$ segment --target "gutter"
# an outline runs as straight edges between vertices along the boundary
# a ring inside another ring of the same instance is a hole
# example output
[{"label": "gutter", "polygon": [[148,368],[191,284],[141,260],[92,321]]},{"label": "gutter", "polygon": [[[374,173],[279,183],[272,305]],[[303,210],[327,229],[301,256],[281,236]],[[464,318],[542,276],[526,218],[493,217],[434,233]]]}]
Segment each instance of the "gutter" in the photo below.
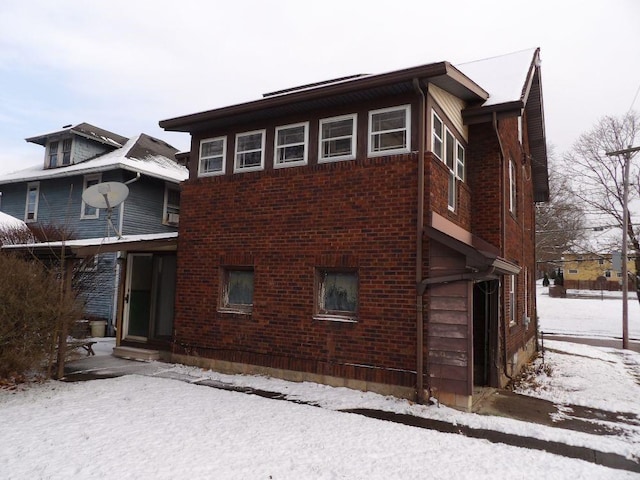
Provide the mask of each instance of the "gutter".
[{"label": "gutter", "polygon": [[420,105],[418,113],[418,130],[419,134],[418,163],[417,213],[416,232],[416,400],[418,404],[423,404],[425,400],[424,395],[424,311],[423,299],[424,289],[420,287],[423,280],[423,244],[424,226],[425,164],[424,158],[425,152],[425,124],[426,102],[424,93],[417,78],[413,78],[413,87],[420,98]]}]

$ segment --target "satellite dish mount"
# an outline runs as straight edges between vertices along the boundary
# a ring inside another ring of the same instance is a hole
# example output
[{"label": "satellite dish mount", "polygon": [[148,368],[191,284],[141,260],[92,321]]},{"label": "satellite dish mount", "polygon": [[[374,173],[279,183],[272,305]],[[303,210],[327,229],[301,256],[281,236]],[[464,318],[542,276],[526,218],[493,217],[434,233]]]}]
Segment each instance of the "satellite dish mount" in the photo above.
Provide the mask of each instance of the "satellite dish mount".
[{"label": "satellite dish mount", "polygon": [[129,189],[124,183],[116,182],[104,182],[93,185],[85,190],[82,195],[82,198],[85,203],[97,209],[107,209],[107,222],[118,238],[122,237],[120,232],[114,226],[112,220],[112,212],[113,208],[119,205],[128,197]]}]

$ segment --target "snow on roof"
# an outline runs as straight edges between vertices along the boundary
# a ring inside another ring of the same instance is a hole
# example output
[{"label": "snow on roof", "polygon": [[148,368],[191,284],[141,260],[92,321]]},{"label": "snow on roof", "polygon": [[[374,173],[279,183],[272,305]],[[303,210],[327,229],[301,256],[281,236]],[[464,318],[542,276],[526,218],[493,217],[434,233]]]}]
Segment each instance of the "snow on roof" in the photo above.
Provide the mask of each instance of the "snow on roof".
[{"label": "snow on roof", "polygon": [[2,212],[0,212],[0,228],[5,228],[28,229],[27,225],[23,221],[19,219]]},{"label": "snow on roof", "polygon": [[503,55],[456,65],[460,71],[488,92],[491,96],[482,106],[488,106],[522,100],[530,70],[537,53],[538,49],[534,48]]},{"label": "snow on roof", "polygon": [[102,237],[82,239],[77,239],[62,241],[9,245],[2,246],[5,249],[22,249],[45,248],[58,249],[66,246],[71,248],[114,245],[159,240],[170,240],[178,237],[178,232],[168,232],[166,233],[131,235],[119,237]]},{"label": "snow on roof", "polygon": [[126,170],[147,175],[152,177],[171,182],[178,183],[188,178],[188,172],[187,168],[162,155],[148,155],[143,158],[131,158],[130,152],[140,139],[141,134],[128,140],[123,147],[112,151],[94,159],[64,167],[54,168],[46,168],[41,164],[7,174],[0,177],[0,184],[14,183],[44,179],[57,178],[101,172],[120,168]]}]

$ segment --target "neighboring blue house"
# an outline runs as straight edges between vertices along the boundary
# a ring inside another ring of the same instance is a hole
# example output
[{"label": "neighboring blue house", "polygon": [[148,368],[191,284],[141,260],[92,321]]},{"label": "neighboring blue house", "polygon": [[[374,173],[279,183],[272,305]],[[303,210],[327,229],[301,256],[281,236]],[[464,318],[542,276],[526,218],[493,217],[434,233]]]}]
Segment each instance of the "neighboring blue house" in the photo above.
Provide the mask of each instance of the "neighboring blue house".
[{"label": "neighboring blue house", "polygon": [[[134,235],[176,232],[179,224],[180,198],[179,183],[188,177],[187,168],[176,160],[177,149],[162,141],[144,134],[129,138],[84,123],[74,126],[68,126],[58,131],[25,139],[45,147],[44,161],[36,166],[0,176],[0,211],[22,220],[37,234],[52,241],[62,238],[51,238],[54,231],[63,231],[69,238],[82,239],[115,236],[113,229],[108,228],[107,211],[94,209],[82,201],[83,190],[95,184],[110,181],[127,183],[130,195],[121,205],[113,209],[111,219],[113,224],[122,235]],[[83,265],[85,284],[90,286],[85,295],[87,317],[107,320],[109,333],[113,333],[115,323],[118,282],[120,271],[116,253],[103,253],[95,256],[91,263]]]}]

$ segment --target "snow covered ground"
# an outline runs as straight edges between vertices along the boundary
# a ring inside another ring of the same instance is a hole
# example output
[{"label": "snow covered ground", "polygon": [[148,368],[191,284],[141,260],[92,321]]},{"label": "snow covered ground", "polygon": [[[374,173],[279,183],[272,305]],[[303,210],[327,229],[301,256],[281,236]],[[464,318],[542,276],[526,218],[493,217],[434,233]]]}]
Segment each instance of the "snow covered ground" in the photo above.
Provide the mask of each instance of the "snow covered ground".
[{"label": "snow covered ground", "polygon": [[[416,405],[406,400],[310,383],[294,383],[258,376],[231,376],[180,365],[156,364],[156,376],[132,375],[114,379],[74,383],[49,382],[11,390],[0,390],[0,479],[136,478],[171,479],[237,478],[242,479],[316,479],[521,478],[614,479],[640,478],[638,474],[608,468],[547,453],[427,430],[338,411],[350,408],[370,408],[406,414],[592,448],[633,458],[640,454],[640,427],[629,427],[620,435],[600,436],[495,417],[464,413],[445,407]],[[640,353],[551,341],[546,341],[545,363],[551,368],[551,377],[543,374],[523,393],[551,400],[559,404],[575,404],[640,415]],[[322,408],[210,388],[192,383],[205,379],[282,393],[291,399],[312,403]],[[542,325],[567,324],[548,316],[560,313],[566,319],[567,299],[553,299],[540,295]],[[608,308],[600,320],[575,322],[576,326],[594,324],[611,335],[601,324],[614,326],[618,309]],[[575,317],[595,312],[597,299],[582,299],[573,307]],[[103,339],[95,349],[100,353],[109,354],[110,342]]]}]

